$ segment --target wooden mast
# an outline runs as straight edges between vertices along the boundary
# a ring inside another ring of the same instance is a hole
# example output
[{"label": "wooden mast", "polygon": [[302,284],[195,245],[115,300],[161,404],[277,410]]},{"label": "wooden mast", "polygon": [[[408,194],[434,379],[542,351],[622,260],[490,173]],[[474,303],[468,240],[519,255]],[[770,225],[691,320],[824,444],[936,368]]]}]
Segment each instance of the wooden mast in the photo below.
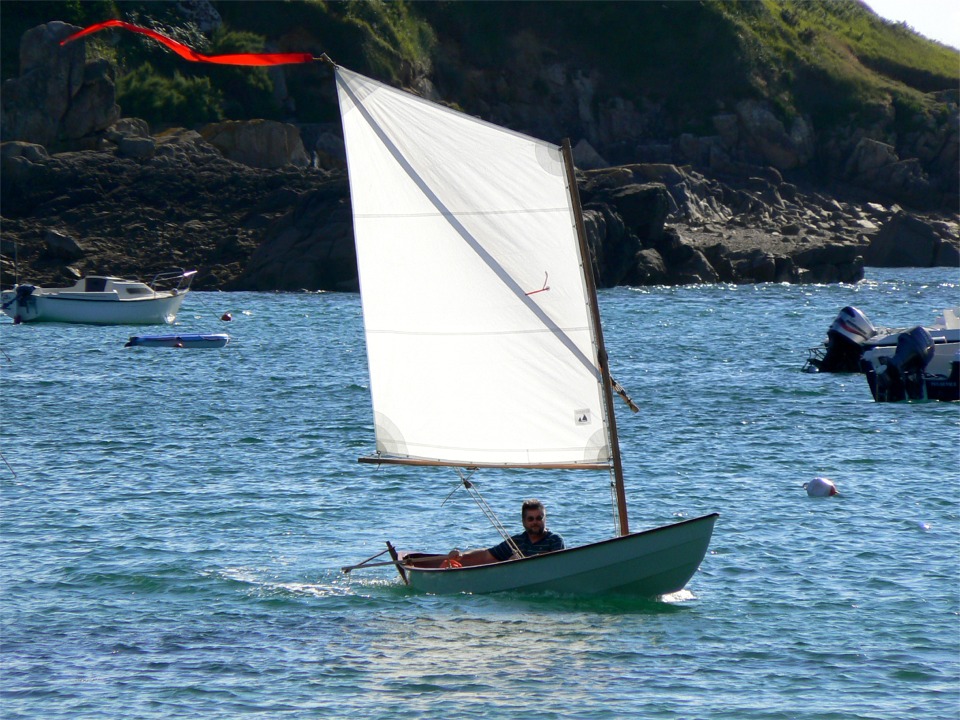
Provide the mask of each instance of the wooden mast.
[{"label": "wooden mast", "polygon": [[627,535],[629,531],[622,463],[612,395],[612,382],[604,342],[591,253],[587,244],[582,212],[569,139],[565,137],[562,144],[562,151],[580,249],[581,258],[593,322],[604,398],[604,410],[609,430],[616,493],[620,535]]}]

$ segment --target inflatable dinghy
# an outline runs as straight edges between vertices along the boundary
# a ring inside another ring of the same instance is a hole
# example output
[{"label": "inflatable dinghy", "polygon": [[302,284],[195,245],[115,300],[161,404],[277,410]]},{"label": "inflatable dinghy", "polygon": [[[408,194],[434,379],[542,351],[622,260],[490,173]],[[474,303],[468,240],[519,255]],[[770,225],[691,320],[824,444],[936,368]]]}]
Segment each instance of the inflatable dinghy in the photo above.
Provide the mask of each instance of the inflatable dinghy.
[{"label": "inflatable dinghy", "polygon": [[229,334],[184,334],[178,335],[168,334],[166,335],[145,335],[131,336],[125,347],[139,346],[148,347],[208,348],[215,348],[224,347],[229,341]]}]

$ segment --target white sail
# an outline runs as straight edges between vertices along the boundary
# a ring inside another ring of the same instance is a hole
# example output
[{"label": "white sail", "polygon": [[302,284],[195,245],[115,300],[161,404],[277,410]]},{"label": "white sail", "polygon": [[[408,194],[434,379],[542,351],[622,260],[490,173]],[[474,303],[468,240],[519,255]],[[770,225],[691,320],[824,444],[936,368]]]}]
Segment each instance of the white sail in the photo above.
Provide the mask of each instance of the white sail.
[{"label": "white sail", "polygon": [[595,340],[570,197],[560,150],[554,146],[451,110],[337,67],[337,84],[345,136],[378,453],[380,457],[468,466],[607,465],[611,454]]}]

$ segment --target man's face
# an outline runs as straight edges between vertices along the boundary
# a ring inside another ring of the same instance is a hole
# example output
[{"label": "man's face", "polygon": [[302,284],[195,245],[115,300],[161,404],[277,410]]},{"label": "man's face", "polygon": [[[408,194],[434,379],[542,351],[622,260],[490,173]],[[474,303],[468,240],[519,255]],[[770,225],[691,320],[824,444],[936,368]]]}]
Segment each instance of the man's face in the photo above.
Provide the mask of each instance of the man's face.
[{"label": "man's face", "polygon": [[545,525],[545,511],[542,509],[528,509],[523,514],[523,525],[525,530],[532,535],[539,535],[543,533]]}]

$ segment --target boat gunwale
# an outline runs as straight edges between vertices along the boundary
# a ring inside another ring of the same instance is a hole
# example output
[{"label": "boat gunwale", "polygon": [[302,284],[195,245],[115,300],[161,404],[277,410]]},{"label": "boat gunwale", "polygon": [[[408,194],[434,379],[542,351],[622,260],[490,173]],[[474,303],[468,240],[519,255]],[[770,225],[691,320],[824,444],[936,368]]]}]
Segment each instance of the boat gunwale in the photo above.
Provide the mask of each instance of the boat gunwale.
[{"label": "boat gunwale", "polygon": [[[705,515],[678,522],[641,531],[613,537],[583,545],[551,552],[538,554],[526,557],[510,559],[499,562],[459,567],[419,567],[405,564],[401,561],[402,566],[406,571],[425,572],[460,572],[481,570],[507,566],[513,564],[546,559],[587,550],[592,550],[598,547],[663,532],[670,531],[682,526],[705,521],[709,519],[715,520],[720,517],[719,511]],[[440,558],[438,555],[422,554],[426,557]],[[401,557],[406,558],[411,553],[404,553]]]},{"label": "boat gunwale", "polygon": [[117,302],[128,303],[160,301],[168,300],[183,295],[188,291],[167,290],[159,291],[151,290],[152,295],[147,296],[122,298],[116,290],[105,292],[89,292],[83,291],[71,292],[71,296],[67,297],[58,292],[44,292],[34,296],[39,299],[72,302]]}]

